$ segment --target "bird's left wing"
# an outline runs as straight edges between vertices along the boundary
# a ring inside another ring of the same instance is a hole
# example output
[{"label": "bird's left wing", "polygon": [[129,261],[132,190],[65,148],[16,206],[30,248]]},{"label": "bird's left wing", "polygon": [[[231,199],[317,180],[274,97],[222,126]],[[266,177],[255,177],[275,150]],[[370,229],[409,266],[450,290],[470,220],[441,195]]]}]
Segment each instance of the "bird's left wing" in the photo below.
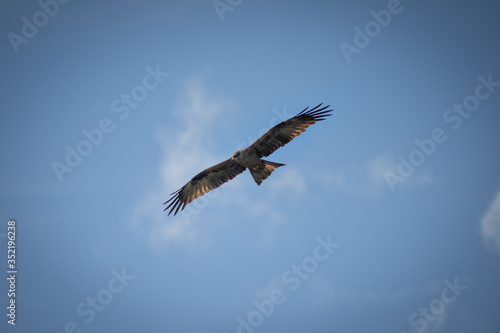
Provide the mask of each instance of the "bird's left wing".
[{"label": "bird's left wing", "polygon": [[173,211],[175,216],[180,208],[181,212],[185,207],[188,204],[197,198],[220,186],[224,183],[232,179],[239,174],[243,172],[246,168],[235,162],[231,158],[204,170],[195,176],[185,185],[180,189],[175,192],[171,193],[172,197],[163,204],[171,203],[165,208],[165,211],[171,208],[168,214],[169,216]]},{"label": "bird's left wing", "polygon": [[323,120],[330,115],[331,110],[327,110],[330,105],[320,108],[322,104],[321,104],[309,110],[306,108],[295,116],[274,126],[274,127],[270,129],[252,144],[248,149],[252,149],[256,151],[259,157],[264,157],[268,156],[276,150],[286,144],[306,130],[310,125]]}]

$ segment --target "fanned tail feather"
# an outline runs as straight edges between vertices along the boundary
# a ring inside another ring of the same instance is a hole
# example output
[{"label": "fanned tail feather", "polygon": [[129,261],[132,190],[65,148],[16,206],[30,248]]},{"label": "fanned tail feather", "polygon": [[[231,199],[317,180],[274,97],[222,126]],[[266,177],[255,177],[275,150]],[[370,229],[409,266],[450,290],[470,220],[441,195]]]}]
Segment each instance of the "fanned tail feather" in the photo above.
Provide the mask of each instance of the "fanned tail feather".
[{"label": "fanned tail feather", "polygon": [[257,185],[260,185],[265,179],[269,177],[276,168],[280,167],[285,165],[286,164],[277,163],[264,160],[260,160],[264,162],[264,167],[262,168],[249,169]]}]

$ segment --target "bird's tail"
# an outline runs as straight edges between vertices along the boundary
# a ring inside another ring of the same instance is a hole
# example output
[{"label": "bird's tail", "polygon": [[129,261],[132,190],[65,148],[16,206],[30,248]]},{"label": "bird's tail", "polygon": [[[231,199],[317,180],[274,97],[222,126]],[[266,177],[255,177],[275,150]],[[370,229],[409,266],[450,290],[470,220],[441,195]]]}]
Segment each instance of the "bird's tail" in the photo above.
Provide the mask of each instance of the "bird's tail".
[{"label": "bird's tail", "polygon": [[277,163],[264,160],[260,160],[264,163],[260,166],[253,169],[251,168],[249,169],[257,185],[260,185],[266,178],[270,176],[275,169],[281,166],[283,166],[286,164]]}]

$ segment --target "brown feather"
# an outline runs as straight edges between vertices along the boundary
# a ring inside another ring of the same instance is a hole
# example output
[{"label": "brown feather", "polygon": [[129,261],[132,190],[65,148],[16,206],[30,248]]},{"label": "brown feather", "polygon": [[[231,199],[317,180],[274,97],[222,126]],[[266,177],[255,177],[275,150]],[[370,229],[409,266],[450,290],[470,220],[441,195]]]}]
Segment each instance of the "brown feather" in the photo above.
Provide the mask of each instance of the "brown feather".
[{"label": "brown feather", "polygon": [[274,151],[283,146],[302,133],[311,125],[326,118],[326,117],[332,115],[329,113],[333,110],[326,110],[330,105],[320,108],[322,103],[307,112],[308,107],[295,116],[274,126],[274,127],[270,129],[252,144],[249,148],[255,150],[259,157],[266,157],[273,153]]},{"label": "brown feather", "polygon": [[246,168],[233,161],[231,158],[204,170],[195,176],[185,185],[180,189],[175,192],[171,193],[172,197],[163,204],[171,203],[164,209],[167,210],[171,208],[168,214],[169,216],[173,211],[175,216],[179,210],[183,210],[187,204],[191,202],[195,199],[214,189],[219,187],[226,182],[232,179],[239,174],[243,172]]}]

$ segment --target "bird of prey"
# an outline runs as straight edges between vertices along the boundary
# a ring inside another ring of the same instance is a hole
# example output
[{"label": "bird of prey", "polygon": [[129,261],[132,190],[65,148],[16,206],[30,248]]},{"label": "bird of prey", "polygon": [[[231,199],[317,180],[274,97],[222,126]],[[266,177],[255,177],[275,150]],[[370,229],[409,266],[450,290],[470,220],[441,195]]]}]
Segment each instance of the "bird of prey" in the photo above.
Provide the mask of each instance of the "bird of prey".
[{"label": "bird of prey", "polygon": [[169,215],[174,211],[174,216],[188,204],[197,198],[229,181],[248,168],[256,183],[260,185],[266,178],[270,176],[275,169],[286,164],[276,163],[261,159],[268,156],[278,149],[288,143],[303,132],[311,125],[322,120],[331,115],[332,110],[327,110],[330,106],[321,107],[322,103],[317,106],[309,110],[306,108],[295,116],[274,126],[247,148],[236,150],[229,159],[202,171],[192,178],[188,183],[178,190],[170,194],[173,196],[163,204],[171,203],[163,210],[165,211],[170,208]]}]

